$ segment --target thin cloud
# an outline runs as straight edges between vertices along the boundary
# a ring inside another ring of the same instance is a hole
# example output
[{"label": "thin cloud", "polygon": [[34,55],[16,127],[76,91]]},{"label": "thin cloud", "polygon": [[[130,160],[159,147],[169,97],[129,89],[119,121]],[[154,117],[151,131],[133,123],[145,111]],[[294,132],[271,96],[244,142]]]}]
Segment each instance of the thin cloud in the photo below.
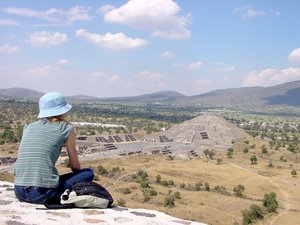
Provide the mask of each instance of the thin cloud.
[{"label": "thin cloud", "polygon": [[45,11],[41,11],[33,10],[29,8],[22,8],[8,7],[1,10],[4,11],[6,13],[25,17],[41,19],[54,22],[59,20],[57,19],[63,14],[63,10],[55,8],[51,8]]},{"label": "thin cloud", "polygon": [[199,69],[203,64],[203,62],[199,61],[195,61],[197,62],[193,62],[188,64],[178,63],[176,63],[175,66],[184,68],[190,71],[193,71]]},{"label": "thin cloud", "polygon": [[3,8],[2,11],[8,14],[11,14],[24,17],[39,19],[57,23],[65,23],[69,24],[74,22],[77,21],[87,21],[91,20],[91,18],[89,14],[90,10],[90,8],[81,6],[75,6],[71,8],[67,10],[66,10],[55,8],[51,8],[44,11],[40,11],[29,9],[31,8],[11,7]]},{"label": "thin cloud", "polygon": [[58,69],[59,68],[57,68],[52,65],[44,65],[46,66],[35,67],[29,70],[29,72],[31,75],[38,76],[47,76],[57,73]]},{"label": "thin cloud", "polygon": [[79,6],[74,6],[66,12],[67,18],[68,18],[68,22],[72,23],[76,21],[89,21],[91,20],[91,16],[89,14],[90,8]]},{"label": "thin cloud", "polygon": [[0,53],[6,53],[10,54],[18,52],[20,49],[18,46],[12,46],[8,44],[3,44],[5,45],[0,45]]},{"label": "thin cloud", "polygon": [[176,2],[171,0],[129,0],[128,2],[118,8],[110,5],[105,5],[100,8],[99,11],[104,12],[104,20],[107,22],[120,24],[144,30],[149,30],[153,36],[169,39],[185,39],[191,37],[191,32],[186,28],[191,19],[191,15],[181,16],[178,15],[180,8]]},{"label": "thin cloud", "polygon": [[223,63],[213,63],[214,66],[215,67],[210,70],[213,72],[231,72],[235,70],[235,66],[234,65],[230,65]]},{"label": "thin cloud", "polygon": [[281,14],[281,12],[277,10],[269,9],[269,12],[274,16],[280,16]]},{"label": "thin cloud", "polygon": [[115,74],[109,74],[105,72],[101,71],[96,71],[92,73],[90,77],[92,78],[93,82],[95,82],[99,80],[100,81],[102,82],[100,83],[106,83],[104,84],[111,83],[118,83],[121,79],[121,77],[119,75]]},{"label": "thin cloud", "polygon": [[143,70],[145,71],[141,71],[135,74],[135,77],[138,78],[146,80],[157,80],[163,78],[163,75],[159,73],[149,72],[151,71]]},{"label": "thin cloud", "polygon": [[265,11],[261,11],[255,10],[252,8],[248,6],[244,6],[246,7],[239,7],[234,10],[235,14],[236,13],[242,14],[242,17],[245,18],[253,18],[259,16],[265,15],[266,14]]},{"label": "thin cloud", "polygon": [[244,78],[243,82],[243,86],[247,87],[250,86],[270,86],[279,84],[300,79],[300,68],[299,68],[292,67],[280,70],[272,69],[265,69],[259,72],[253,71],[252,71]]},{"label": "thin cloud", "polygon": [[289,61],[296,62],[300,62],[300,48],[296,48],[298,49],[291,50],[293,51],[289,54],[288,59]]},{"label": "thin cloud", "polygon": [[30,35],[29,40],[30,44],[35,47],[47,47],[59,45],[64,44],[67,40],[67,35],[62,33],[56,32],[44,31],[40,31],[42,32],[35,32]]},{"label": "thin cloud", "polygon": [[99,8],[98,8],[97,12],[103,14],[104,14],[109,11],[114,10],[116,7],[112,5],[107,4],[102,6]]},{"label": "thin cloud", "polygon": [[20,23],[14,20],[10,19],[0,19],[0,26],[16,26],[20,25]]},{"label": "thin cloud", "polygon": [[116,34],[107,33],[103,35],[95,33],[91,33],[89,32],[84,29],[80,29],[76,31],[76,36],[83,39],[88,42],[95,44],[98,46],[105,48],[112,49],[127,49],[138,48],[143,46],[147,44],[147,41],[142,39],[136,38],[131,38],[122,33],[114,33]]},{"label": "thin cloud", "polygon": [[175,53],[171,51],[166,51],[162,53],[161,56],[165,58],[173,58],[175,55]]},{"label": "thin cloud", "polygon": [[58,62],[59,65],[64,65],[68,64],[68,60],[66,59],[60,59]]}]

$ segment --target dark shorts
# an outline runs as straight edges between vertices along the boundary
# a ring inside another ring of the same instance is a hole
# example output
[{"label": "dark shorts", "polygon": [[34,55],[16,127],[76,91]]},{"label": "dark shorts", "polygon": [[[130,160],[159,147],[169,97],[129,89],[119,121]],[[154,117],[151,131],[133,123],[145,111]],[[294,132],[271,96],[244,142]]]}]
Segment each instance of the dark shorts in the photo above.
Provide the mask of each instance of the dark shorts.
[{"label": "dark shorts", "polygon": [[47,188],[32,186],[21,186],[15,185],[14,188],[15,194],[17,198],[21,201],[38,204],[41,204],[48,199],[49,199],[57,195],[57,189],[55,188]]},{"label": "dark shorts", "polygon": [[94,177],[94,174],[92,169],[86,168],[78,171],[66,174],[60,176],[59,180],[59,184],[58,187],[54,188],[48,188],[33,186],[21,186],[15,185],[14,187],[14,191],[16,196],[20,201],[38,204],[43,204],[46,200],[54,198],[60,198],[60,195],[67,189],[71,189],[74,183],[81,181],[92,181]]}]

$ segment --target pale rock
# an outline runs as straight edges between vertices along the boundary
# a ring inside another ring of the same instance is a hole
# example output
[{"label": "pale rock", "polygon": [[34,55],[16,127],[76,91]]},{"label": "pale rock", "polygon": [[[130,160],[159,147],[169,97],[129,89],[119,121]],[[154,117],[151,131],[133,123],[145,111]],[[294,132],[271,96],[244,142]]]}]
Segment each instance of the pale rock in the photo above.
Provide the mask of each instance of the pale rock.
[{"label": "pale rock", "polygon": [[50,210],[42,205],[38,205],[20,202],[15,197],[13,189],[13,184],[8,182],[0,181],[0,225],[61,225],[89,225],[93,224],[106,225],[204,225],[206,224],[191,221],[183,220],[170,216],[164,213],[153,210],[139,209],[133,209],[117,207],[106,209],[83,209],[79,208],[67,209]]}]

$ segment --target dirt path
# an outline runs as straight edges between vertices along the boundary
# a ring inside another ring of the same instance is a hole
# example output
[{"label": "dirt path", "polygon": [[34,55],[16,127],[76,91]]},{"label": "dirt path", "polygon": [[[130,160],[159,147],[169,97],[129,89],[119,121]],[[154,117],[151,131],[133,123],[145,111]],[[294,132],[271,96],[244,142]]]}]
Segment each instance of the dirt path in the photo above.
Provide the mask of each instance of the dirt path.
[{"label": "dirt path", "polygon": [[289,194],[282,189],[278,184],[273,181],[274,180],[269,179],[269,181],[279,189],[282,194],[282,197],[283,195],[285,201],[282,203],[284,203],[283,207],[285,211],[281,213],[280,213],[275,217],[271,220],[270,225],[274,225],[276,221],[279,217],[281,217],[287,213],[288,213],[291,208],[291,205],[289,201]]},{"label": "dirt path", "polygon": [[251,170],[247,168],[237,165],[233,163],[228,162],[228,164],[239,169],[243,170],[261,177],[261,178],[265,179],[274,186],[276,186],[279,191],[281,192],[283,199],[282,201],[281,199],[281,205],[284,209],[284,212],[278,213],[278,215],[271,220],[269,224],[270,225],[274,225],[277,219],[282,216],[289,212],[289,211],[292,207],[290,202],[289,199],[289,194],[284,190],[281,187],[275,180],[275,179],[290,185],[294,187],[295,185],[296,184],[281,178],[275,177],[268,178],[270,177],[265,177],[262,175],[258,174],[256,170]]}]

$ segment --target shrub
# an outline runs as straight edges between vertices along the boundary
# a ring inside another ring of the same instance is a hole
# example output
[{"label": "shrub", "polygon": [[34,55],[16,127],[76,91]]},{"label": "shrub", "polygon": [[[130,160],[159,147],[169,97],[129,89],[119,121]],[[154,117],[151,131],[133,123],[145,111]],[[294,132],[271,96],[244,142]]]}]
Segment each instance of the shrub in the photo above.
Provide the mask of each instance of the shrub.
[{"label": "shrub", "polygon": [[254,155],[250,157],[251,164],[256,164],[257,163],[257,159],[256,155]]},{"label": "shrub", "polygon": [[261,152],[264,154],[267,154],[268,152],[268,151],[265,145],[264,144],[261,148]]},{"label": "shrub", "polygon": [[157,196],[157,191],[156,191],[152,189],[149,190],[149,195],[152,196]]},{"label": "shrub", "polygon": [[166,180],[162,180],[161,183],[161,185],[167,187],[169,184],[170,183]]},{"label": "shrub", "polygon": [[174,196],[176,199],[180,199],[181,197],[181,196],[180,192],[176,191],[175,193],[174,191]]},{"label": "shrub", "polygon": [[243,220],[243,224],[246,225],[247,225],[253,222],[258,219],[262,219],[263,218],[263,214],[262,209],[258,206],[253,204],[253,205],[250,206],[250,209],[246,209],[242,211]]},{"label": "shrub", "polygon": [[174,196],[169,194],[169,195],[165,197],[164,204],[164,206],[170,208],[175,207],[175,197]]},{"label": "shrub", "polygon": [[140,178],[145,179],[147,176],[148,178],[148,175],[146,171],[140,170],[137,172],[137,176],[142,177]]},{"label": "shrub", "polygon": [[180,188],[184,189],[186,187],[185,183],[181,183],[180,186]]},{"label": "shrub", "polygon": [[240,185],[235,186],[233,190],[233,191],[236,197],[237,196],[238,197],[242,197],[243,195],[243,191],[244,193],[245,187],[243,185],[239,184]]},{"label": "shrub", "polygon": [[157,184],[161,183],[161,175],[159,173],[156,177],[156,183],[159,183]]},{"label": "shrub", "polygon": [[176,158],[174,156],[170,155],[168,155],[167,158],[167,160],[174,160]]},{"label": "shrub", "polygon": [[296,170],[294,168],[291,172],[292,177],[293,176],[296,176],[297,174]]},{"label": "shrub", "polygon": [[140,181],[140,187],[143,188],[149,188],[150,186],[149,185],[149,181],[145,179],[144,179]]},{"label": "shrub", "polygon": [[130,194],[131,192],[132,191],[128,188],[122,188],[117,190],[123,194]]},{"label": "shrub", "polygon": [[112,170],[112,172],[116,173],[117,172],[121,172],[120,168],[117,166],[118,167],[113,167]]},{"label": "shrub", "polygon": [[281,156],[279,160],[283,162],[287,162],[287,160],[283,158],[285,157]]},{"label": "shrub", "polygon": [[210,187],[208,182],[207,181],[204,185],[204,187],[206,191],[210,191]]},{"label": "shrub", "polygon": [[272,212],[276,212],[276,210],[278,207],[278,203],[276,199],[277,194],[273,192],[272,192],[268,194],[265,194],[264,197],[263,206],[266,207],[267,211],[271,213]]},{"label": "shrub", "polygon": [[143,191],[143,202],[147,202],[151,199],[149,195],[149,192],[145,191]]},{"label": "shrub", "polygon": [[174,181],[173,180],[169,180],[168,183],[168,185],[175,185]]},{"label": "shrub", "polygon": [[246,209],[242,211],[243,223],[243,225],[247,225],[253,222],[253,217],[251,211],[248,209]]},{"label": "shrub", "polygon": [[195,189],[196,191],[200,191],[201,189],[202,183],[199,183],[199,182],[195,184]]},{"label": "shrub", "polygon": [[106,170],[102,165],[100,165],[97,167],[99,175],[103,175],[108,174],[107,168]]},{"label": "shrub", "polygon": [[262,207],[260,207],[257,205],[254,204],[250,206],[250,210],[252,214],[255,219],[261,219],[265,216],[263,216],[263,212],[261,208]]}]

